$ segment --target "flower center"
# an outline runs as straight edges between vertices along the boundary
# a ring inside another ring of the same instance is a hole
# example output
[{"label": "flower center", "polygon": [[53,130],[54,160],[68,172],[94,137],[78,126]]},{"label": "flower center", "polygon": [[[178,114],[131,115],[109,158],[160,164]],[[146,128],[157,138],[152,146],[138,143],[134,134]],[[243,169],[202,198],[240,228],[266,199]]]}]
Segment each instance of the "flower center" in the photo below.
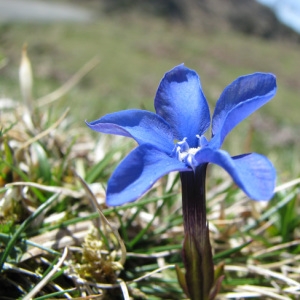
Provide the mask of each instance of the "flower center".
[{"label": "flower center", "polygon": [[187,138],[184,138],[183,140],[176,143],[172,153],[172,155],[176,157],[179,161],[183,162],[194,170],[198,165],[198,163],[194,157],[197,152],[203,147],[209,143],[205,137],[206,136],[201,136],[197,135],[198,141],[198,147],[196,148],[192,147],[190,148],[187,142]]}]

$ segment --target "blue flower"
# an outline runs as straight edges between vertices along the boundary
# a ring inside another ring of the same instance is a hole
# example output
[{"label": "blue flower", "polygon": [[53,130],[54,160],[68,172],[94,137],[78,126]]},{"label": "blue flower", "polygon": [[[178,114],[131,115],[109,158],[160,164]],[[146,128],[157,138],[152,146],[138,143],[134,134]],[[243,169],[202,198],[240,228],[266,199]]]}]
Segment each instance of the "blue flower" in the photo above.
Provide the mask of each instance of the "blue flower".
[{"label": "blue flower", "polygon": [[199,77],[195,71],[187,68],[182,64],[167,72],[161,81],[156,94],[154,104],[156,113],[148,111],[132,109],[121,111],[106,115],[98,120],[86,123],[92,129],[99,132],[124,136],[134,138],[138,145],[119,165],[114,172],[108,182],[107,193],[107,205],[119,205],[135,200],[143,195],[160,178],[173,171],[186,172],[192,172],[201,165],[211,163],[221,166],[229,173],[237,185],[251,198],[255,200],[267,200],[271,198],[275,189],[276,172],[270,161],[265,157],[256,153],[249,153],[232,157],[225,151],[220,148],[228,133],[239,123],[270,100],[276,94],[276,79],[273,74],[263,73],[256,73],[239,77],[225,88],[216,104],[215,110],[212,118],[212,138],[208,141],[204,135],[210,126],[210,114],[208,105],[202,89]]}]

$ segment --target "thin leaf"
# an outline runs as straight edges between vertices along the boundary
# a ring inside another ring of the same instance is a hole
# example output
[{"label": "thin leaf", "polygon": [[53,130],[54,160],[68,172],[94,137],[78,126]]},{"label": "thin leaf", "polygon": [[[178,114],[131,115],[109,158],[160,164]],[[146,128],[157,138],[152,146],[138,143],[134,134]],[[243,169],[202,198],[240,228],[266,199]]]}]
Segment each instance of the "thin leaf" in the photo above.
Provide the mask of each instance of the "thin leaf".
[{"label": "thin leaf", "polygon": [[34,213],[25,220],[16,231],[9,241],[3,253],[0,258],[0,271],[2,270],[4,262],[6,261],[6,259],[17,241],[21,234],[23,233],[33,220],[34,220],[47,208],[56,201],[59,195],[60,194],[54,194],[53,196],[49,198],[46,202],[39,206]]}]

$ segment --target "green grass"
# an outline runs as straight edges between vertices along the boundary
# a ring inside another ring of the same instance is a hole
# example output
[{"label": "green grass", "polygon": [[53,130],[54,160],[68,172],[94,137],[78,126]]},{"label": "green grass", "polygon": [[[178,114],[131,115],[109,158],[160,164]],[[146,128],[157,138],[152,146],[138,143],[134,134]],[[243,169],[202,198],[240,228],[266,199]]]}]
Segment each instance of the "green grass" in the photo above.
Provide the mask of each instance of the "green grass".
[{"label": "green grass", "polygon": [[205,33],[200,30],[190,29],[175,23],[168,23],[158,18],[114,16],[107,17],[103,14],[96,23],[75,25],[71,24],[33,25],[1,25],[2,44],[0,52],[10,60],[3,71],[5,83],[1,87],[1,93],[18,99],[17,71],[22,43],[27,42],[29,46],[29,54],[33,62],[35,75],[37,82],[35,94],[37,98],[59,86],[87,61],[96,54],[101,60],[99,66],[85,78],[79,86],[62,100],[63,104],[72,106],[74,116],[82,116],[82,103],[89,103],[84,110],[88,118],[94,118],[110,111],[122,108],[145,106],[152,109],[152,100],[157,86],[165,71],[182,62],[198,71],[201,77],[204,89],[212,106],[214,104],[223,88],[238,76],[257,71],[272,72],[277,75],[279,88],[278,96],[263,110],[281,122],[299,126],[298,115],[299,109],[297,102],[300,89],[298,84],[299,70],[296,62],[300,59],[298,45],[283,43],[279,41],[264,40],[249,36],[243,36],[227,31]]},{"label": "green grass", "polygon": [[[70,116],[75,124],[81,126],[85,119],[90,120],[98,118],[104,114],[117,110],[131,108],[142,108],[153,110],[153,99],[160,80],[166,71],[183,62],[189,67],[195,69],[200,75],[204,91],[213,111],[214,104],[225,86],[239,76],[257,71],[272,72],[277,75],[278,89],[276,97],[248,121],[249,126],[243,129],[247,131],[254,128],[255,152],[270,153],[276,148],[274,155],[289,156],[286,150],[295,152],[300,143],[298,132],[300,125],[298,116],[300,111],[298,103],[300,91],[298,80],[300,76],[299,68],[296,62],[300,60],[299,45],[286,42],[265,40],[252,36],[239,35],[227,30],[206,32],[153,17],[141,17],[133,15],[108,16],[101,15],[98,21],[90,24],[42,24],[11,24],[1,25],[0,30],[3,41],[0,48],[1,55],[9,60],[2,70],[0,94],[20,100],[18,81],[18,67],[20,59],[20,49],[25,41],[29,46],[29,55],[32,61],[35,79],[34,94],[35,98],[39,98],[59,87],[81,67],[94,56],[99,57],[100,63],[72,90],[53,105],[52,109],[57,115],[67,107],[71,107]],[[245,131],[232,132],[233,140],[237,141],[238,148],[229,145],[229,150],[239,153],[245,142]],[[287,172],[287,166],[278,159],[277,165],[282,171]],[[293,164],[300,165],[299,155],[293,159]],[[257,125],[259,115],[261,118],[266,126]],[[299,171],[292,169],[291,176],[299,176]],[[47,105],[41,109],[48,110]]]},{"label": "green grass", "polygon": [[[279,41],[267,41],[252,37],[239,36],[227,31],[206,33],[177,24],[171,24],[157,18],[130,16],[101,17],[96,23],[77,26],[57,24],[53,25],[0,25],[1,38],[0,59],[8,58],[7,64],[1,70],[0,94],[20,101],[18,78],[18,67],[22,45],[26,41],[35,76],[34,94],[37,99],[58,88],[89,60],[96,55],[101,60],[98,66],[89,73],[71,91],[56,102],[42,108],[33,116],[34,130],[20,117],[26,113],[18,103],[12,109],[1,112],[1,153],[0,170],[1,188],[0,245],[1,257],[0,289],[5,286],[6,299],[61,299],[105,295],[103,299],[123,299],[127,289],[120,290],[120,283],[125,282],[131,299],[184,299],[183,294],[176,280],[175,263],[182,267],[180,251],[183,237],[179,177],[166,176],[145,196],[139,201],[115,208],[107,208],[104,202],[106,182],[118,163],[134,145],[125,139],[92,134],[83,124],[84,119],[91,120],[111,111],[136,107],[153,110],[153,99],[158,83],[165,72],[177,64],[184,62],[200,74],[203,87],[212,108],[223,88],[238,76],[257,71],[274,72],[278,79],[278,94],[266,107],[235,128],[223,146],[233,154],[254,151],[268,155],[278,170],[278,184],[289,181],[291,185],[278,188],[275,197],[268,203],[253,203],[238,191],[226,174],[215,166],[209,168],[207,184],[207,202],[215,264],[225,262],[225,277],[221,292],[222,299],[231,295],[235,299],[245,297],[245,293],[251,293],[253,299],[299,299],[299,181],[291,182],[299,173],[300,167],[297,136],[292,135],[288,145],[281,141],[280,130],[287,127],[294,134],[298,128],[299,69],[296,63],[300,57],[298,46],[283,44]],[[71,108],[69,114],[50,134],[29,142],[55,123],[67,106]],[[91,185],[99,203],[99,208],[81,180],[77,180],[76,173]],[[105,221],[104,217],[118,230],[127,251],[126,262],[122,261],[124,250],[117,234]],[[98,208],[105,216],[99,219]]]}]

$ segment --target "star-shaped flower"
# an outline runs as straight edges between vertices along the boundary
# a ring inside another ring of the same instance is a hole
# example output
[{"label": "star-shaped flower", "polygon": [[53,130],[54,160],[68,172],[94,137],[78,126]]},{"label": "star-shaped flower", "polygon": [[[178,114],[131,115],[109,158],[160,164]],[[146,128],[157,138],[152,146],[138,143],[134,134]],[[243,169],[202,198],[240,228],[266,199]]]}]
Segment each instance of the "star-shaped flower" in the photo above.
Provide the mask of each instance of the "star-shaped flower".
[{"label": "star-shaped flower", "polygon": [[92,129],[99,132],[130,137],[136,140],[138,147],[131,151],[115,170],[108,182],[107,193],[107,204],[115,206],[139,199],[160,178],[173,171],[186,172],[193,172],[202,164],[212,163],[220,166],[228,172],[239,187],[251,198],[255,200],[267,200],[271,198],[274,191],[276,176],[275,169],[269,160],[265,157],[256,153],[249,153],[232,157],[225,151],[220,149],[227,134],[239,123],[270,100],[276,94],[276,79],[273,74],[265,73],[256,73],[244,76],[238,78],[225,88],[216,104],[215,110],[212,118],[212,138],[208,141],[204,135],[210,125],[210,114],[208,105],[202,89],[199,77],[195,71],[187,68],[182,64],[167,72],[161,81],[156,94],[154,104],[156,113],[148,111],[133,109],[121,111],[106,115],[98,120],[86,123]]}]

